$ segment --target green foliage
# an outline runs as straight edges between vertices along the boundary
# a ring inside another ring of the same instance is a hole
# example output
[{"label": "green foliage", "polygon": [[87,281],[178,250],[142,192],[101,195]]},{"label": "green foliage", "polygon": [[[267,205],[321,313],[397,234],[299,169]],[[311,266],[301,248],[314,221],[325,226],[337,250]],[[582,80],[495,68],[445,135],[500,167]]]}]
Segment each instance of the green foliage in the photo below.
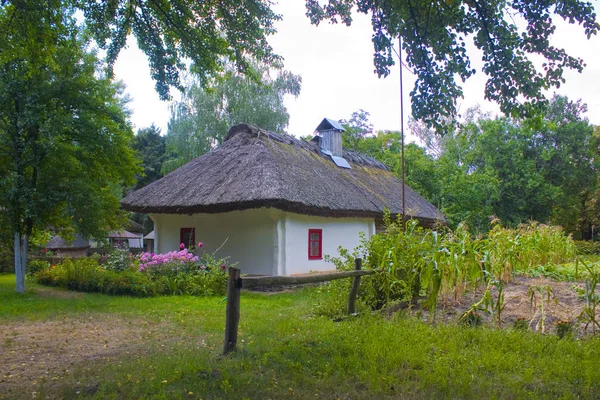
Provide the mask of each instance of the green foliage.
[{"label": "green foliage", "polygon": [[[345,131],[342,136],[342,145],[344,149],[358,150],[357,146],[358,146],[362,139],[373,131],[373,124],[369,121],[370,113],[361,109],[360,110],[353,112],[349,120],[339,120],[339,123],[343,125],[345,129]],[[312,138],[308,138],[309,141]]]},{"label": "green foliage", "polygon": [[[503,292],[504,284],[512,280],[514,274],[540,273],[540,266],[556,265],[576,257],[575,247],[571,238],[564,235],[561,228],[542,225],[537,223],[523,224],[514,229],[504,228],[496,221],[486,238],[471,235],[465,224],[460,224],[456,230],[433,231],[420,228],[416,220],[407,221],[406,231],[402,230],[399,222],[392,222],[388,214],[385,218],[386,229],[385,233],[374,235],[368,240],[362,239],[359,247],[352,252],[340,248],[340,257],[329,258],[339,270],[353,270],[354,257],[364,257],[366,267],[376,270],[376,274],[362,277],[359,299],[365,307],[376,310],[396,302],[409,302],[420,296],[426,296],[426,303],[434,319],[437,305],[440,299],[459,299],[466,290],[481,286],[485,289],[481,298],[464,314],[463,319],[482,311],[493,313],[496,322],[500,325],[504,302]],[[348,284],[333,282],[326,286],[329,296],[315,307],[318,314],[330,316],[343,313],[343,298],[348,294]]]},{"label": "green foliage", "polygon": [[600,328],[600,323],[596,314],[596,310],[600,304],[600,294],[595,291],[600,281],[600,272],[592,267],[585,264],[584,265],[589,274],[589,278],[585,281],[585,292],[582,294],[585,301],[585,306],[578,318],[579,321],[585,324],[585,331],[591,325],[593,333],[594,335],[596,331],[596,328]]},{"label": "green foliage", "polygon": [[[194,70],[203,82],[214,76],[224,68],[219,60],[226,57],[232,60],[238,70],[252,75],[252,66],[250,60],[259,60],[273,66],[280,66],[280,57],[274,55],[266,37],[274,32],[273,23],[281,18],[270,9],[271,2],[264,0],[250,0],[241,5],[237,1],[202,2],[187,0],[136,2],[125,0],[110,1],[80,0],[53,0],[38,6],[61,11],[82,12],[81,23],[92,36],[98,45],[107,52],[108,69],[112,72],[112,67],[121,49],[125,47],[128,35],[136,36],[138,47],[148,56],[152,78],[156,81],[156,89],[162,99],[170,99],[169,87],[180,87],[180,71],[185,69],[185,60],[191,60]],[[8,0],[1,3],[3,7],[10,6],[26,8],[40,3],[36,1],[18,1]]]},{"label": "green foliage", "polygon": [[[592,3],[578,0],[566,3],[538,1],[482,2],[455,1],[441,5],[429,2],[358,0],[320,2],[315,0],[307,0],[307,14],[314,25],[326,20],[351,25],[354,6],[362,13],[369,14],[372,18],[375,72],[380,76],[387,76],[395,63],[393,47],[397,44],[396,38],[401,37],[403,58],[416,76],[415,86],[411,93],[413,116],[441,130],[446,119],[456,117],[456,99],[464,94],[458,80],[464,81],[476,72],[471,65],[467,50],[470,40],[483,54],[483,72],[488,76],[484,97],[499,104],[502,112],[522,115],[540,110],[546,103],[544,92],[563,83],[563,71],[567,69],[582,70],[584,63],[582,59],[571,57],[564,50],[551,45],[549,40],[555,28],[551,18],[560,17],[570,23],[582,25],[586,37],[596,34],[599,28]],[[537,56],[543,60],[543,69],[532,62]],[[525,21],[521,24],[506,15],[517,15]]]},{"label": "green foliage", "polygon": [[523,318],[519,318],[515,320],[513,324],[513,328],[518,331],[525,331],[529,330],[529,322],[527,319]]},{"label": "green foliage", "polygon": [[161,136],[161,130],[154,125],[138,130],[131,143],[131,147],[136,151],[137,155],[142,161],[143,173],[137,179],[136,189],[143,187],[159,179],[163,176],[161,172],[162,164],[166,158],[166,140],[164,136]]},{"label": "green foliage", "polygon": [[[599,222],[598,167],[600,135],[583,116],[586,106],[579,101],[573,102],[562,96],[554,96],[545,108],[542,116],[527,119],[491,118],[476,109],[468,110],[464,123],[447,131],[444,137],[414,121],[409,124],[413,133],[425,144],[426,148],[411,144],[405,145],[405,172],[407,184],[441,210],[453,229],[464,221],[474,233],[487,233],[490,219],[495,216],[513,228],[530,219],[562,226],[568,232],[579,238],[590,238],[593,232],[593,225]],[[356,137],[351,144],[355,150],[369,155],[382,162],[400,179],[402,171],[401,154],[401,136],[399,132],[379,132],[375,135]],[[364,111],[361,116],[369,117]]]},{"label": "green foliage", "polygon": [[39,260],[35,259],[30,261],[29,261],[28,265],[27,274],[28,277],[34,277],[38,272],[46,270],[50,267],[51,263],[49,261],[43,260]]},{"label": "green foliage", "polygon": [[298,96],[301,88],[301,77],[286,71],[278,71],[276,77],[265,65],[255,66],[258,76],[258,81],[236,73],[229,64],[222,76],[207,83],[203,86],[194,81],[187,86],[183,99],[172,106],[172,113],[166,138],[168,148],[172,155],[163,165],[163,172],[167,173],[203,154],[223,141],[229,129],[236,124],[249,123],[274,132],[283,132],[289,122],[289,115],[283,101],[286,95]]},{"label": "green foliage", "polygon": [[129,145],[132,135],[122,94],[122,85],[113,83],[100,72],[98,60],[94,53],[87,50],[88,42],[78,25],[72,9],[63,8],[61,2],[41,3],[27,0],[20,2],[4,2],[0,10],[0,49],[0,162],[0,227],[14,238],[17,291],[24,291],[24,278],[29,238],[36,228],[45,229],[50,225],[57,229],[72,228],[85,237],[103,237],[107,229],[121,227],[125,216],[118,206],[122,186],[132,185],[137,168],[133,153]]},{"label": "green foliage", "polygon": [[[107,228],[119,226],[118,185],[131,184],[137,169],[129,144],[133,135],[127,120],[127,114],[120,96],[122,88],[98,74],[98,61],[95,55],[84,50],[86,44],[75,25],[73,17],[60,11],[52,12],[45,7],[22,8],[8,4],[0,15],[0,30],[6,33],[0,46],[5,50],[0,58],[0,107],[2,114],[0,128],[0,181],[1,191],[0,202],[13,231],[31,234],[27,225],[45,227],[51,224],[56,227],[75,224],[80,234],[100,236]],[[31,31],[36,31],[44,40],[30,40]]]},{"label": "green foliage", "polygon": [[545,306],[549,305],[550,301],[555,298],[553,289],[550,285],[542,286],[531,285],[528,289],[528,295],[530,302],[530,307],[532,311],[532,317],[529,325],[531,328],[535,322],[535,330],[545,334],[546,315],[545,312],[546,308]]},{"label": "green foliage", "polygon": [[573,322],[571,321],[558,321],[556,325],[556,333],[558,337],[562,339],[565,338],[571,338],[575,337],[576,333],[576,328]]},{"label": "green foliage", "polygon": [[94,292],[118,295],[143,296],[141,297],[157,295],[156,284],[148,277],[133,270],[127,270],[118,272],[101,268],[98,262],[95,258],[81,258],[79,259],[66,259],[60,263],[37,273],[35,277],[39,283],[47,285],[63,287],[72,290],[87,292]]},{"label": "green foliage", "polygon": [[594,241],[576,240],[578,241],[574,241],[578,254],[583,255],[600,255],[600,242]]},{"label": "green foliage", "polygon": [[71,290],[140,297],[163,295],[190,295],[203,296],[224,295],[226,291],[227,274],[224,268],[214,265],[222,260],[214,260],[209,256],[202,261],[214,263],[204,270],[199,264],[182,268],[175,262],[162,265],[158,268],[147,269],[143,272],[136,268],[137,261],[130,258],[128,252],[116,249],[108,255],[107,259],[101,265],[99,261],[100,257],[94,257],[75,259],[66,259],[54,266],[39,269],[34,276],[39,283],[46,285],[63,287]]},{"label": "green foliage", "polygon": [[110,250],[106,257],[102,257],[102,264],[103,268],[109,271],[120,272],[130,269],[133,264],[130,255],[128,248],[123,248],[116,246]]},{"label": "green foliage", "polygon": [[0,273],[7,273],[15,270],[13,265],[14,257],[12,250],[6,243],[0,242]]}]

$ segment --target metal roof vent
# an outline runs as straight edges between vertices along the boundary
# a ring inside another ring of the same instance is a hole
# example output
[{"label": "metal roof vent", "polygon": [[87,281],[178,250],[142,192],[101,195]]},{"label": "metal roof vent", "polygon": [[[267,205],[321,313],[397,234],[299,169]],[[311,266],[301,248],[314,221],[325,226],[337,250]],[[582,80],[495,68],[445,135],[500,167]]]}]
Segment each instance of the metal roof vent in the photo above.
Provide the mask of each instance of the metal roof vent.
[{"label": "metal roof vent", "polygon": [[316,130],[319,136],[319,144],[323,153],[330,156],[335,164],[339,167],[350,169],[351,167],[349,163],[343,158],[342,139],[342,132],[346,131],[339,122],[325,117],[322,122],[317,126]]},{"label": "metal roof vent", "polygon": [[339,167],[343,168],[350,169],[352,168],[348,162],[342,157],[335,156],[331,154],[331,152],[327,150],[321,149],[321,152],[331,157],[332,161]]}]

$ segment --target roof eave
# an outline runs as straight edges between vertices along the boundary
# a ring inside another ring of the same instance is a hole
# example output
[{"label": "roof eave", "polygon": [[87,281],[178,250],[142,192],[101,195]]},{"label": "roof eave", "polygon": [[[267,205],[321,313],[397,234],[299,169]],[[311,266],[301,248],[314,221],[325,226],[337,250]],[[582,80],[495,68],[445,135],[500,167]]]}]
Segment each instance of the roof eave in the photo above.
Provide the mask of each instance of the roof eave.
[{"label": "roof eave", "polygon": [[[180,214],[184,215],[201,214],[213,214],[262,208],[274,208],[283,211],[306,215],[339,218],[369,218],[378,219],[383,217],[383,211],[367,210],[344,210],[321,207],[310,206],[302,203],[292,202],[279,199],[270,199],[266,200],[203,205],[183,206],[137,206],[124,203],[122,205],[125,210],[133,212],[152,214]],[[445,224],[445,220],[434,219],[407,214],[407,218],[413,218],[423,222],[428,225],[441,223]]]}]

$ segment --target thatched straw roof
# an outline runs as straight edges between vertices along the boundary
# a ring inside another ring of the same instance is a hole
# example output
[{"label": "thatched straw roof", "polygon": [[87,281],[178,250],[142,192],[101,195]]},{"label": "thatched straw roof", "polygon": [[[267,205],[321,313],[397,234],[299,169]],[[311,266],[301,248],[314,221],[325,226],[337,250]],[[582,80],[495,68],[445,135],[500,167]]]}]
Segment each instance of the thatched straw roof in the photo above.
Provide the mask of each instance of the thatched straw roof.
[{"label": "thatched straw roof", "polygon": [[135,234],[125,230],[121,231],[113,231],[109,232],[108,237],[112,239],[139,239],[143,237],[143,235],[141,234]]},{"label": "thatched straw roof", "polygon": [[73,241],[68,242],[60,236],[52,236],[48,243],[44,247],[50,250],[64,250],[85,249],[90,247],[89,242],[79,235],[75,233]]},{"label": "thatched straw roof", "polygon": [[134,220],[130,219],[125,226],[125,228],[128,232],[137,233],[143,233],[144,230],[142,225]]},{"label": "thatched straw roof", "polygon": [[[392,214],[401,214],[401,182],[379,161],[352,151],[344,151],[343,156],[350,164],[352,169],[338,168],[329,157],[321,152],[318,143],[301,140],[287,135],[268,132],[251,125],[242,124],[231,128],[224,142],[217,148],[197,158],[157,181],[128,195],[121,203],[125,210],[146,213],[170,213],[175,214],[216,213],[264,207],[270,207],[302,214],[336,217],[381,217],[386,206]],[[406,204],[407,216],[420,219],[427,224],[445,220],[443,214],[434,206],[410,188],[406,187]]]}]

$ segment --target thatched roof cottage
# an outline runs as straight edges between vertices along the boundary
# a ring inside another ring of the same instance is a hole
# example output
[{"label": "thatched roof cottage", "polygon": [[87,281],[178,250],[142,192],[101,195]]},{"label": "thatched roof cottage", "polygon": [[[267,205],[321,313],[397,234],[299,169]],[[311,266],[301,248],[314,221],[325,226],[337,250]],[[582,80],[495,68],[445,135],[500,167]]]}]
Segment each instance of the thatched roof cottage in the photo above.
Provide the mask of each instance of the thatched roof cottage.
[{"label": "thatched roof cottage", "polygon": [[[353,248],[359,244],[359,231],[369,237],[373,235],[386,207],[394,214],[401,214],[401,182],[381,163],[370,157],[342,149],[341,136],[343,129],[337,122],[326,119],[317,128],[319,135],[309,142],[286,135],[273,133],[245,124],[231,128],[224,142],[217,148],[199,157],[159,180],[128,195],[121,203],[126,210],[150,214],[155,224],[155,252],[165,252],[177,249],[180,243],[187,245],[203,241],[205,251],[219,250],[217,257],[230,256],[230,262],[237,262],[243,273],[285,275],[334,269],[322,259],[325,254],[337,255],[338,246]],[[439,210],[411,189],[406,187],[406,215],[428,226],[445,220]]]},{"label": "thatched roof cottage", "polygon": [[52,236],[48,243],[43,247],[46,249],[56,253],[56,256],[60,258],[67,258],[65,257],[78,258],[85,257],[90,249],[90,242],[78,234],[74,234],[74,240],[70,241],[65,240],[64,238],[58,235]]}]

